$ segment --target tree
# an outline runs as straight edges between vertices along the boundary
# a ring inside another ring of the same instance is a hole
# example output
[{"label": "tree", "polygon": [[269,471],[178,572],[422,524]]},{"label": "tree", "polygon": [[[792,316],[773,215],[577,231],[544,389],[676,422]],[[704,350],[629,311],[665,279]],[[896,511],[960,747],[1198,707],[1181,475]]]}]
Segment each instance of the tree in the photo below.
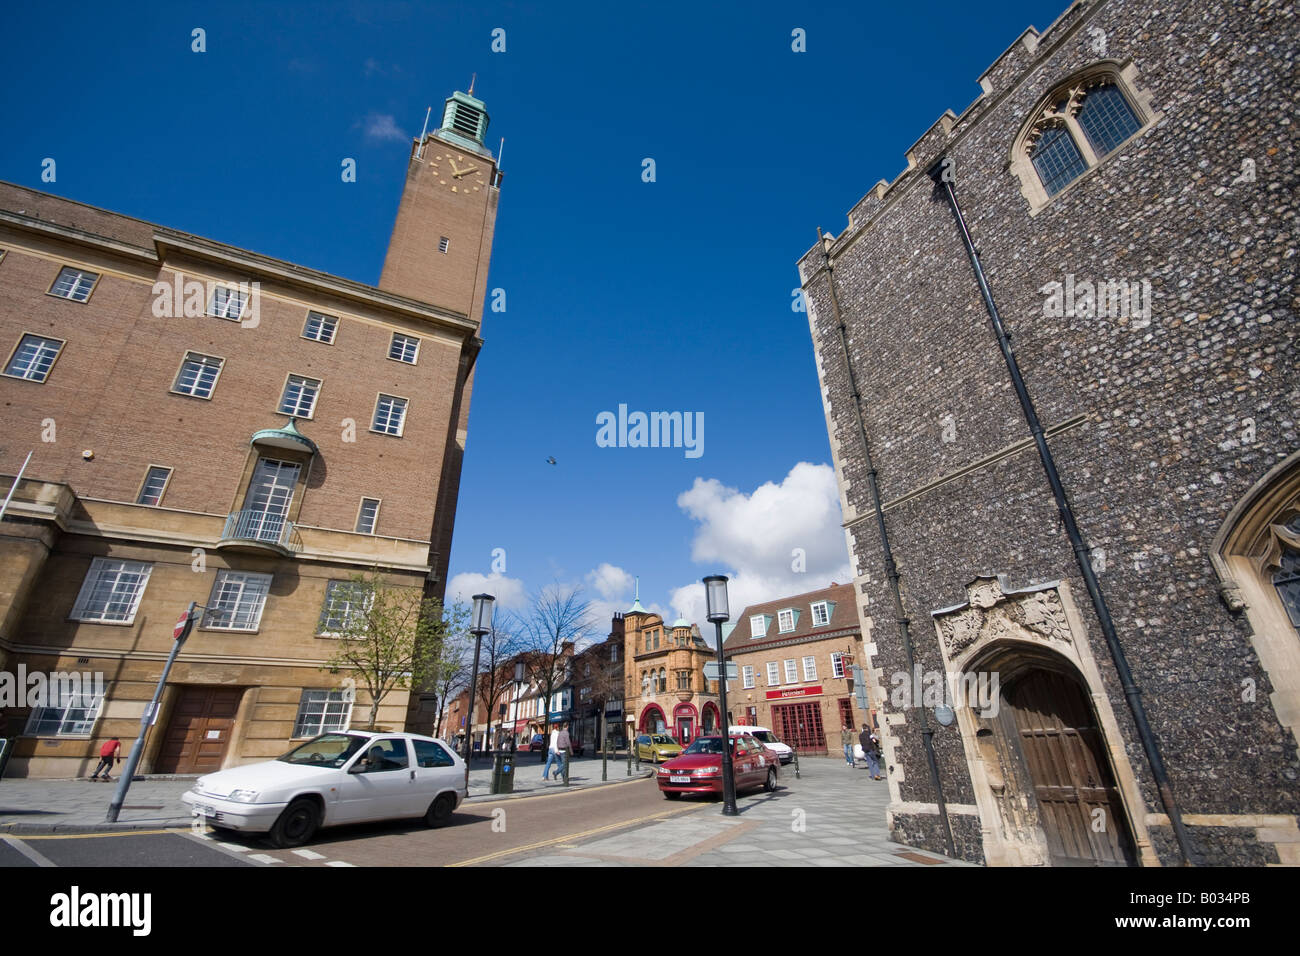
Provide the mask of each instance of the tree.
[{"label": "tree", "polygon": [[[504,618],[500,626],[496,625],[482,638],[479,657],[479,670],[476,693],[486,715],[485,727],[489,733],[494,720],[496,705],[503,692],[509,687],[513,677],[512,668],[508,666],[519,645],[519,640],[508,618]],[[474,715],[470,713],[468,720],[467,734],[472,736]],[[472,662],[472,645],[471,641],[469,654]]]},{"label": "tree", "polygon": [[563,649],[567,643],[577,644],[589,636],[592,624],[590,603],[583,599],[581,589],[564,587],[557,582],[532,596],[530,608],[519,621],[523,643],[527,651],[526,662],[528,679],[537,686],[546,702],[545,726],[549,731],[550,721],[549,702],[557,689],[562,688],[569,679],[568,664]]},{"label": "tree", "polygon": [[439,600],[424,597],[421,588],[391,583],[374,567],[368,573],[356,575],[328,592],[323,624],[338,641],[323,669],[349,671],[358,685],[368,691],[371,699],[368,728],[374,729],[381,703],[393,689],[424,685],[453,624]]},{"label": "tree", "polygon": [[469,610],[457,602],[447,611],[448,627],[446,635],[437,646],[434,658],[431,662],[427,674],[427,687],[436,699],[435,729],[441,727],[449,700],[469,686],[472,648],[465,630],[468,624]]}]

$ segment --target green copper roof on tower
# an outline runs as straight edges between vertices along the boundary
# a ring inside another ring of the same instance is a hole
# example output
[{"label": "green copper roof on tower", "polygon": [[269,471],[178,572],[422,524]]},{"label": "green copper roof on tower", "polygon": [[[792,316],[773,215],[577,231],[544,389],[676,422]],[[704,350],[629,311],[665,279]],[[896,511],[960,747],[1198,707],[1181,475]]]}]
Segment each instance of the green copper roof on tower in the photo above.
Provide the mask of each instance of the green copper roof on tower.
[{"label": "green copper roof on tower", "polygon": [[479,153],[490,156],[485,140],[489,119],[484,102],[467,93],[456,91],[445,102],[442,123],[437,132],[438,136]]},{"label": "green copper roof on tower", "polygon": [[627,613],[637,613],[642,614],[649,613],[640,605],[639,598],[639,577],[635,578],[634,603],[632,607]]}]

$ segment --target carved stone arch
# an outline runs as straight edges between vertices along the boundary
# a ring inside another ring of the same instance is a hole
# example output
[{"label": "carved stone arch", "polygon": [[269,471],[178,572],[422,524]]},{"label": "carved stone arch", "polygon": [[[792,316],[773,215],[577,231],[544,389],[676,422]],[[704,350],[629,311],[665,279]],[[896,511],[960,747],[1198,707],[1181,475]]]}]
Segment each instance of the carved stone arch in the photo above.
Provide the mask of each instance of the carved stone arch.
[{"label": "carved stone arch", "polygon": [[[1270,699],[1279,722],[1291,731],[1300,753],[1300,635],[1272,581],[1286,551],[1300,551],[1300,535],[1293,524],[1300,515],[1300,452],[1296,452],[1270,470],[1236,502],[1213,540],[1210,559],[1220,582],[1220,596],[1231,611],[1245,613],[1251,632],[1251,643],[1273,688]],[[1241,692],[1250,693],[1253,688],[1244,687]]]},{"label": "carved stone arch", "polygon": [[[1164,116],[1152,106],[1151,93],[1138,85],[1138,70],[1131,60],[1103,59],[1094,62],[1055,83],[1041,96],[1025,119],[1011,145],[1008,157],[1008,169],[1019,178],[1022,193],[1030,205],[1030,214],[1034,215],[1053,200],[1067,192],[1118,153],[1130,142],[1140,137]],[[1098,156],[1074,119],[1086,90],[1105,83],[1114,83],[1138,119],[1139,128],[1120,145],[1105,156]],[[1041,130],[1059,124],[1067,129],[1083,157],[1088,169],[1054,195],[1049,196],[1028,153]],[[1059,113],[1051,108],[1066,97],[1067,109]]]}]

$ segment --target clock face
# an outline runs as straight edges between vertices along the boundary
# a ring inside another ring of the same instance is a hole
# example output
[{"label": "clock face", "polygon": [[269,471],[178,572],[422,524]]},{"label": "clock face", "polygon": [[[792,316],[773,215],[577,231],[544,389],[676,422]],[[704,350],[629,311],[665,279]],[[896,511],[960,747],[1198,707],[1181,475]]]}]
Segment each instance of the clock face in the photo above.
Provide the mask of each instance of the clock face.
[{"label": "clock face", "polygon": [[486,185],[486,165],[482,159],[447,151],[433,156],[427,161],[438,180],[439,186],[448,188],[451,192],[471,194],[481,191]]}]

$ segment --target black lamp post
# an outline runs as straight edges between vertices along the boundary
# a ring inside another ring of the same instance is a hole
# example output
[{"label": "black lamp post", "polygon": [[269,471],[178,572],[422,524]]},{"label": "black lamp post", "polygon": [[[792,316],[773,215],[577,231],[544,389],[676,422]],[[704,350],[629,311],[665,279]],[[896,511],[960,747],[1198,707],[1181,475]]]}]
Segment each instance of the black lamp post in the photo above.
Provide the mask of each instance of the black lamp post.
[{"label": "black lamp post", "polygon": [[472,596],[471,632],[476,638],[475,651],[470,683],[465,748],[466,778],[466,791],[468,794],[470,762],[472,755],[474,707],[476,687],[480,658],[482,637],[491,630],[494,600],[494,596],[485,593]]},{"label": "black lamp post", "polygon": [[525,676],[525,664],[521,661],[516,661],[514,668],[514,722],[510,731],[512,765],[517,749],[517,728],[519,717],[521,687]]},{"label": "black lamp post", "polygon": [[707,619],[716,625],[716,651],[719,670],[719,691],[721,710],[723,753],[722,767],[723,781],[723,815],[734,816],[739,814],[736,804],[732,749],[729,725],[729,714],[726,695],[727,675],[727,665],[723,651],[722,624],[729,620],[729,613],[726,576],[715,575],[702,578],[706,591]]}]

